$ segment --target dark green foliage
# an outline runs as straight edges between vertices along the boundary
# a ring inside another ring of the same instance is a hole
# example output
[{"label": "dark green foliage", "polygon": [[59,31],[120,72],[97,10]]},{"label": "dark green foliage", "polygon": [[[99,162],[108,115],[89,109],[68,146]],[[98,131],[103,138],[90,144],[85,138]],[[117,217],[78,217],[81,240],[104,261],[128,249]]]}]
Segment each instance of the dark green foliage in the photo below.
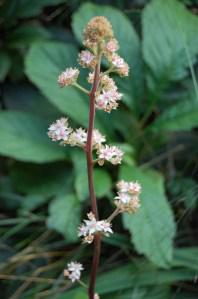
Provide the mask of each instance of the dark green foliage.
[{"label": "dark green foliage", "polygon": [[[198,86],[197,79],[198,35],[197,0],[183,0],[85,1],[47,0],[8,0],[0,5],[0,80],[1,84],[0,139],[0,233],[0,264],[1,298],[20,299],[44,298],[71,299],[88,299],[85,291],[80,287],[70,288],[62,273],[66,263],[72,259],[82,261],[86,270],[82,280],[88,280],[92,248],[81,245],[77,237],[77,226],[89,210],[86,164],[84,154],[75,148],[62,147],[50,141],[46,134],[49,123],[62,116],[69,116],[72,126],[87,126],[89,108],[86,96],[71,87],[60,89],[56,83],[58,74],[67,67],[77,66],[78,51],[82,48],[82,33],[85,25],[94,15],[104,15],[110,20],[120,45],[119,53],[130,64],[131,74],[127,79],[114,78],[124,97],[119,109],[108,115],[97,110],[96,125],[106,136],[108,142],[118,144],[126,153],[121,166],[117,168],[106,164],[104,168],[96,167],[94,177],[101,218],[108,217],[113,208],[113,199],[115,192],[115,184],[119,178],[138,180],[143,188],[141,199],[142,207],[136,215],[124,215],[113,222],[114,236],[104,239],[100,271],[97,287],[102,299],[197,299],[198,248],[197,233],[198,228],[197,213],[198,191]],[[89,88],[86,82],[87,71],[81,69],[81,82]],[[36,277],[37,281],[31,281],[29,277]]]}]

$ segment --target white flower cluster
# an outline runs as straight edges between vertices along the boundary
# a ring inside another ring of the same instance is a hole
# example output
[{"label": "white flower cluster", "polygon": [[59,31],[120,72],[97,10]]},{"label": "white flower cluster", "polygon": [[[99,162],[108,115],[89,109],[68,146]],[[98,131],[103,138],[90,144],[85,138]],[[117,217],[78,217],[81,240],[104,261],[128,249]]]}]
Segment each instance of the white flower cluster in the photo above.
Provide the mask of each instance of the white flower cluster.
[{"label": "white flower cluster", "polygon": [[67,277],[73,282],[80,280],[81,275],[81,271],[85,269],[83,268],[82,264],[75,262],[71,262],[67,264],[67,269],[64,270],[64,276]]},{"label": "white flower cluster", "polygon": [[140,207],[140,203],[139,196],[141,192],[141,187],[139,183],[135,182],[127,182],[123,180],[119,182],[118,181],[117,186],[118,190],[117,195],[115,198],[116,199],[115,203],[118,208],[119,208],[121,212],[127,212],[132,213],[136,212],[139,207]]},{"label": "white flower cluster", "polygon": [[48,129],[48,135],[52,140],[53,141],[67,141],[69,138],[70,134],[72,131],[72,130],[68,125],[68,119],[66,118],[61,118],[57,120],[56,121],[56,122],[51,124]]},{"label": "white flower cluster", "polygon": [[76,68],[67,68],[66,70],[59,75],[58,80],[58,85],[59,83],[60,87],[62,87],[74,84],[76,81],[79,75],[79,70]]},{"label": "white flower cluster", "polygon": [[94,68],[96,65],[96,57],[88,50],[84,50],[82,51],[81,51],[79,55],[79,59],[78,61],[81,66],[85,68]]},{"label": "white flower cluster", "polygon": [[94,234],[99,233],[104,234],[102,235],[108,236],[113,233],[112,228],[111,230],[111,225],[107,220],[103,220],[97,221],[93,213],[91,212],[87,214],[88,218],[88,220],[84,220],[84,222],[79,228],[78,236],[81,237],[83,237],[83,242],[88,244],[92,243],[94,238]]},{"label": "white flower cluster", "polygon": [[[79,146],[85,149],[87,140],[87,132],[83,128],[79,128],[75,130],[69,127],[67,118],[60,118],[50,125],[48,131],[48,136],[54,141],[61,141],[60,144],[63,145]],[[99,165],[103,165],[105,160],[113,164],[120,164],[123,156],[123,153],[118,147],[114,146],[102,145],[106,140],[105,136],[100,133],[98,129],[94,129],[93,134],[92,145],[94,150],[97,150],[98,159],[97,160]]]},{"label": "white flower cluster", "polygon": [[97,152],[98,156],[98,164],[102,166],[104,164],[105,160],[111,162],[113,165],[120,164],[124,153],[117,147],[115,146],[110,146],[106,145],[99,147],[99,148]]}]

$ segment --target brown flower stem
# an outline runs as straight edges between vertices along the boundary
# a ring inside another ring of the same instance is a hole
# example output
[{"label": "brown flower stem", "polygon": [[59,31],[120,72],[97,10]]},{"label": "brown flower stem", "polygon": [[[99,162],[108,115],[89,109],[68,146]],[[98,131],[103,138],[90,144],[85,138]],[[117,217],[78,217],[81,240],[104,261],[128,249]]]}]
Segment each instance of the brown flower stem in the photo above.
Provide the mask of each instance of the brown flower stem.
[{"label": "brown flower stem", "polygon": [[115,209],[113,213],[107,218],[107,221],[110,222],[121,212],[119,208]]},{"label": "brown flower stem", "polygon": [[88,295],[89,293],[89,299],[94,299],[95,289],[96,280],[97,272],[99,264],[101,248],[101,237],[98,233],[98,235],[95,235],[94,242],[94,254],[92,262],[92,267],[90,279],[89,286]]},{"label": "brown flower stem", "polygon": [[[95,94],[97,90],[99,83],[100,77],[100,73],[101,55],[98,55],[98,62],[96,68],[95,67],[94,80],[93,85],[89,95],[90,102],[89,119],[89,123],[87,136],[86,151],[87,164],[88,178],[89,191],[92,209],[92,211],[95,216],[96,220],[100,219],[99,218],[98,215],[98,211],[96,197],[94,187],[93,173],[93,169],[94,163],[93,164],[92,145],[92,139],[94,126],[95,112]],[[94,241],[94,254],[92,263],[92,267],[89,285],[89,299],[94,299],[95,287],[97,271],[99,263],[100,256],[101,238],[99,235],[96,235]]]}]

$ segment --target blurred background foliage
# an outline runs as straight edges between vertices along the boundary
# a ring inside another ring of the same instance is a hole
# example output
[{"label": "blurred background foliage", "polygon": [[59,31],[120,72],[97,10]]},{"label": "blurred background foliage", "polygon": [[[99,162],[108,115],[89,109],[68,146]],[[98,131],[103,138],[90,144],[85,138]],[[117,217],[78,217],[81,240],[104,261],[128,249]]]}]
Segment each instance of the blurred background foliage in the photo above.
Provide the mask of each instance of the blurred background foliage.
[{"label": "blurred background foliage", "polygon": [[[1,209],[0,218],[0,260],[1,298],[12,299],[48,298],[67,299],[87,299],[86,295],[80,287],[71,288],[71,284],[65,281],[62,274],[65,264],[71,259],[79,259],[86,267],[84,279],[88,278],[93,248],[81,245],[76,235],[76,230],[82,218],[89,209],[85,159],[83,153],[75,149],[63,148],[49,141],[46,133],[48,125],[57,118],[67,114],[74,126],[87,126],[88,106],[87,98],[72,88],[58,89],[56,76],[67,67],[76,66],[77,53],[82,47],[82,31],[87,21],[95,15],[104,15],[110,20],[121,46],[119,51],[131,67],[131,76],[126,79],[115,78],[120,90],[124,95],[120,109],[109,114],[97,112],[96,126],[105,134],[110,142],[118,143],[126,153],[122,165],[118,168],[108,166],[95,169],[95,184],[101,217],[107,217],[113,208],[112,200],[116,181],[121,177],[127,180],[136,179],[143,185],[141,209],[135,216],[125,215],[114,222],[113,230],[117,232],[110,238],[104,240],[101,264],[97,288],[103,299],[198,299],[198,293],[198,220],[197,216],[198,186],[198,86],[197,82],[198,66],[198,0],[131,0],[93,1],[73,0],[5,0],[0,2],[0,79],[1,83],[0,140],[0,205]],[[82,70],[81,83],[86,85],[86,71]]]}]

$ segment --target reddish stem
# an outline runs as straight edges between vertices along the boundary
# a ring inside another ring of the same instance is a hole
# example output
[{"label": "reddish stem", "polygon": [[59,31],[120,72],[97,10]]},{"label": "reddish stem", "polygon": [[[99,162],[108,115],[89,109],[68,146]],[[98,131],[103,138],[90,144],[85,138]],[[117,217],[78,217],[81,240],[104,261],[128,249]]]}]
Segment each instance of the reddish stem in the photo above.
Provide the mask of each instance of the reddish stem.
[{"label": "reddish stem", "polygon": [[[93,169],[93,165],[92,144],[92,139],[94,126],[95,112],[95,94],[97,90],[99,84],[100,76],[100,57],[99,55],[98,62],[98,63],[95,69],[93,86],[89,95],[90,103],[89,118],[88,135],[87,133],[86,153],[87,163],[88,179],[89,191],[92,209],[92,211],[94,214],[97,220],[99,219],[98,215],[98,211],[96,197],[94,189]],[[92,263],[92,267],[89,286],[89,299],[94,299],[95,287],[97,271],[99,263],[100,256],[101,238],[99,235],[96,235],[94,241],[94,254]]]}]

